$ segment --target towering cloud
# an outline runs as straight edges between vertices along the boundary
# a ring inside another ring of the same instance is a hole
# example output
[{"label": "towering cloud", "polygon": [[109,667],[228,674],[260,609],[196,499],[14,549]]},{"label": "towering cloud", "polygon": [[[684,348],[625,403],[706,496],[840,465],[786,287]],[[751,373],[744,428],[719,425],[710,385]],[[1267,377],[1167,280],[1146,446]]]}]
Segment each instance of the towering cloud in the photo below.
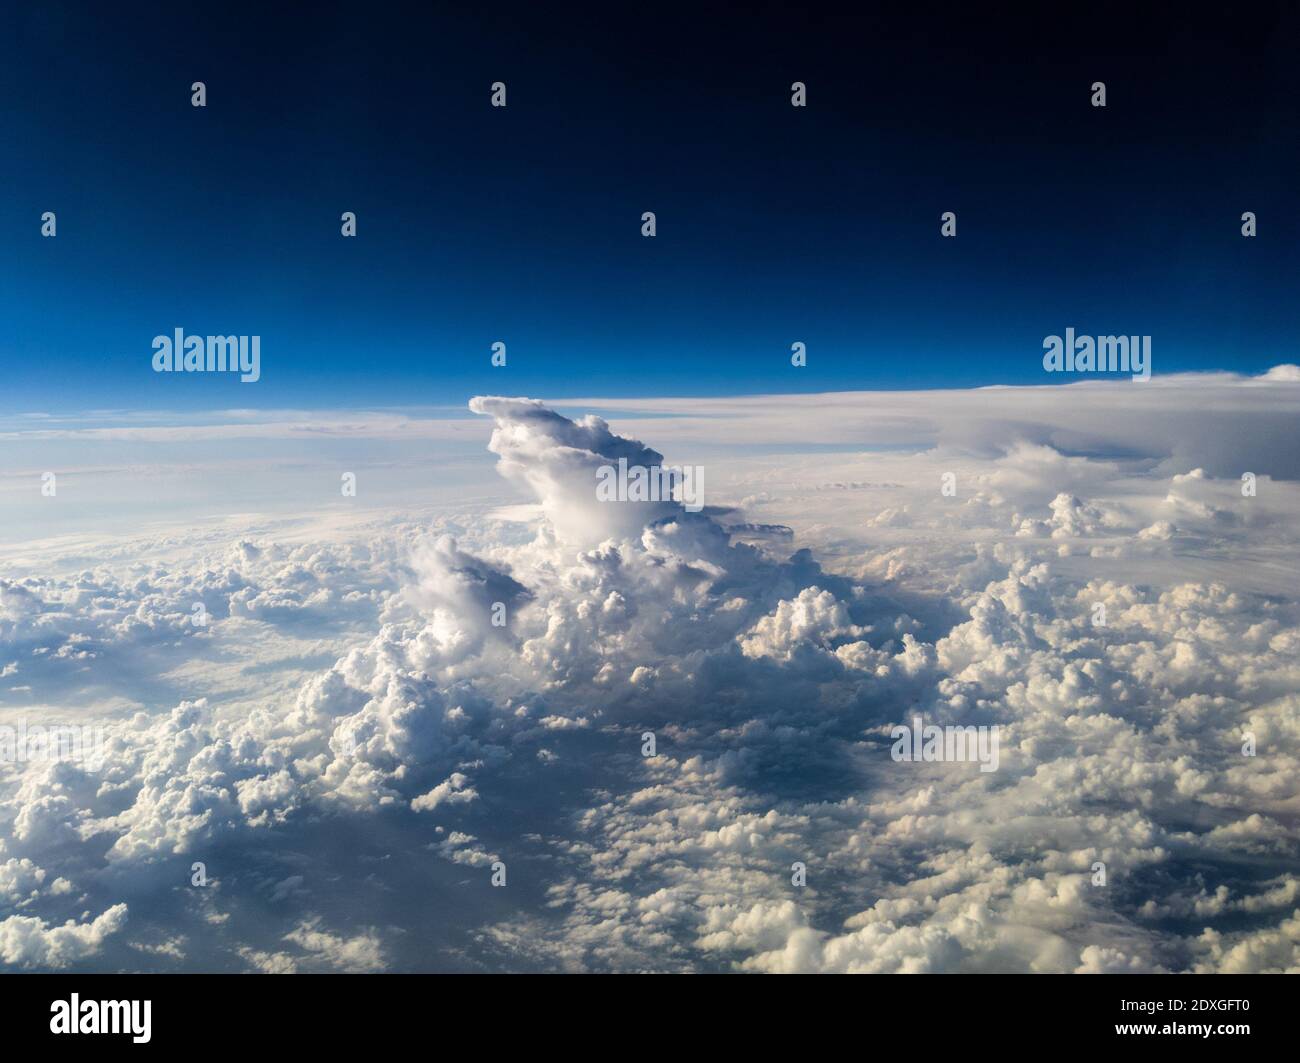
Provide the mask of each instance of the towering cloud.
[{"label": "towering cloud", "polygon": [[[18,686],[60,713],[89,702],[108,723],[103,768],[76,762],[10,764],[0,778],[0,961],[12,966],[300,970],[449,969],[1032,970],[1283,970],[1298,966],[1295,782],[1300,764],[1300,617],[1295,596],[1212,579],[1123,579],[1119,562],[1168,563],[1207,544],[1295,541],[1293,528],[1240,506],[1238,484],[1201,471],[1070,455],[1014,434],[958,498],[941,495],[937,472],[966,458],[952,451],[897,457],[875,486],[836,480],[835,498],[900,495],[825,541],[833,566],[807,547],[760,536],[723,506],[692,514],[676,502],[599,502],[595,469],[612,461],[658,466],[662,455],[592,416],[573,421],[531,399],[475,398],[470,409],[491,418],[500,473],[533,494],[541,514],[531,525],[474,513],[297,547],[265,541],[169,556],[163,547],[66,575],[9,575],[0,585],[0,655],[10,716]],[[890,728],[919,718],[929,725],[999,728],[999,764],[892,760]],[[789,489],[829,498],[822,467]],[[187,622],[197,596],[213,619],[206,629]],[[868,550],[851,535],[896,536]],[[490,884],[495,863],[509,869],[505,888]],[[744,508],[778,509],[772,493]]]}]

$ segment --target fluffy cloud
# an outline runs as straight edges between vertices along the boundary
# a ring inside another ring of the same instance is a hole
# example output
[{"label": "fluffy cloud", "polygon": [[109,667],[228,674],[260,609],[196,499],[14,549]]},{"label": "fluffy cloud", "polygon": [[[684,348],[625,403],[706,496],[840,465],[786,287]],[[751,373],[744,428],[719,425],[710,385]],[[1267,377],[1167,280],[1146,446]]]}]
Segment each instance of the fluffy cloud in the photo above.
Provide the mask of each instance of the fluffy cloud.
[{"label": "fluffy cloud", "polygon": [[81,923],[71,921],[59,926],[50,926],[37,917],[12,916],[0,921],[0,962],[27,969],[63,969],[95,954],[109,936],[118,932],[126,921],[127,907],[119,903],[92,920]]},{"label": "fluffy cloud", "polygon": [[[163,560],[161,543],[75,571],[0,573],[0,660],[9,689],[0,724],[17,720],[33,700],[61,714],[88,700],[105,729],[103,766],[71,761],[8,764],[0,778],[0,960],[19,967],[175,964],[193,969],[708,969],[770,971],[954,971],[1287,970],[1296,964],[1300,606],[1273,569],[1295,546],[1296,487],[1285,464],[1262,465],[1255,496],[1177,430],[1191,384],[1140,400],[1166,433],[1163,457],[1125,452],[1155,433],[1088,454],[1075,412],[1056,435],[1003,425],[1000,443],[986,426],[904,455],[736,460],[708,508],[598,501],[595,470],[612,461],[660,465],[664,457],[593,415],[574,421],[531,399],[477,398],[502,475],[532,495],[537,507],[382,523],[317,544],[242,536]],[[1000,767],[891,760],[889,728],[917,716],[932,724],[998,727]],[[1223,384],[1272,408],[1292,382],[1284,375]],[[1056,396],[1034,393],[1017,408],[1064,410]],[[120,934],[128,906],[140,941],[134,948]],[[489,881],[498,860],[509,869],[504,890]]]}]

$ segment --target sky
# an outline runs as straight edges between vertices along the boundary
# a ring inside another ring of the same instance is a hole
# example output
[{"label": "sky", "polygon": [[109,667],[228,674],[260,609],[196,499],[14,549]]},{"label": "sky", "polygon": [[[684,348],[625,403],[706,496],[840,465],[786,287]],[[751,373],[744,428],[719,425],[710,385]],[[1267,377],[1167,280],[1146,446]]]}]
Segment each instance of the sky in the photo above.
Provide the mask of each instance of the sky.
[{"label": "sky", "polygon": [[[1288,176],[1299,163],[1291,47],[1297,15],[1282,4],[1225,27],[1096,7],[1064,23],[1033,15],[1000,22],[933,11],[812,15],[765,4],[733,17],[700,17],[690,9],[615,14],[597,7],[568,19],[499,7],[477,14],[428,6],[372,10],[323,3],[305,16],[258,7],[176,10],[57,3],[10,12],[0,68],[0,182],[0,348],[3,412],[377,406],[455,406],[474,394],[706,395],[1043,383],[1042,339],[1059,333],[1152,335],[1155,372],[1221,369],[1257,373],[1294,358],[1297,225]],[[261,335],[264,372],[259,383],[151,373],[152,338],[180,327],[197,334]],[[957,213],[957,238],[940,237],[940,215]],[[789,105],[794,80],[808,85],[808,107]],[[358,236],[340,236],[342,211],[357,213]],[[507,107],[490,107],[490,85],[507,83]],[[1255,211],[1259,235],[1242,238],[1240,215]],[[807,344],[808,366],[790,366],[791,343]],[[59,235],[42,238],[40,216],[55,211]],[[206,83],[208,106],[191,107],[191,83]],[[489,365],[495,341],[507,343],[507,368]],[[1095,80],[1107,83],[1107,107],[1090,106]],[[656,237],[640,236],[645,210],[657,213]]]},{"label": "sky", "polygon": [[[1296,10],[1166,16],[1095,4],[1081,12],[959,17],[941,8],[847,15],[750,8],[482,10],[345,5],[166,8],[48,3],[0,18],[0,971],[960,973],[1300,973],[1300,360],[1295,347]],[[1045,374],[1043,341],[1065,333],[1152,336],[1152,377]],[[258,335],[261,379],[152,371],[154,336]],[[618,461],[689,466],[702,504],[601,494]],[[979,734],[981,756],[901,756],[896,731],[917,724]]]}]

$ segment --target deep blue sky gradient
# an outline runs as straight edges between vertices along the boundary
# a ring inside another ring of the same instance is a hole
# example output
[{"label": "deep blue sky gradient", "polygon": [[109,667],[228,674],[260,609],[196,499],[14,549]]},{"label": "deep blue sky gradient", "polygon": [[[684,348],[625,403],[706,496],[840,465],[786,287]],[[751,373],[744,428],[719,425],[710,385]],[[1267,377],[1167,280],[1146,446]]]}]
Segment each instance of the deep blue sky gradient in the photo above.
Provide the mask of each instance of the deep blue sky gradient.
[{"label": "deep blue sky gradient", "polygon": [[[630,396],[1057,383],[1040,371],[1042,336],[1060,332],[1152,334],[1156,373],[1223,368],[1247,372],[1298,360],[1300,112],[1294,68],[1300,17],[1282,5],[1210,21],[1089,6],[1072,21],[1033,15],[962,16],[914,6],[889,16],[788,13],[779,7],[588,10],[463,13],[432,5],[203,5],[203,9],[68,3],[8,9],[0,52],[0,411],[460,404],[473,393]],[[151,338],[181,326],[189,332],[262,335],[262,382],[151,372]],[[958,239],[939,238],[941,211],[958,212]],[[491,81],[508,82],[509,107],[489,107]],[[508,369],[488,366],[493,340],[509,344]],[[808,83],[808,109],[788,105],[791,81]],[[1241,211],[1258,212],[1260,236],[1240,237]],[[39,236],[41,211],[58,212],[58,238]],[[358,238],[339,236],[341,211],[358,212]],[[1109,107],[1089,106],[1091,81],[1107,81]],[[789,344],[806,342],[810,366],[790,368]],[[659,236],[640,237],[641,211],[657,211]],[[207,82],[208,107],[190,107],[192,81]]]}]

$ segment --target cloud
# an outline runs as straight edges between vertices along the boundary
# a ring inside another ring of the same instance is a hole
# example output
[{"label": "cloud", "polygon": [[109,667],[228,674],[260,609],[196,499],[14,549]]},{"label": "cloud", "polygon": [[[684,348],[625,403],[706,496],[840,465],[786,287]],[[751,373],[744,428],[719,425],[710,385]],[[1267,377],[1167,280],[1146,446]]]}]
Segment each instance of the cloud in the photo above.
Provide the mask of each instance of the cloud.
[{"label": "cloud", "polygon": [[[120,968],[158,960],[116,934],[129,904],[137,941],[185,941],[166,960],[187,969],[340,970],[466,969],[848,971],[1274,970],[1295,967],[1300,602],[1278,575],[1295,549],[1300,496],[1278,447],[1295,445],[1294,386],[1285,375],[936,395],[930,408],[908,396],[807,399],[697,400],[658,422],[676,457],[721,428],[774,441],[870,427],[876,438],[935,435],[913,450],[723,457],[713,506],[696,514],[675,503],[599,502],[595,469],[611,460],[658,465],[664,456],[595,415],[572,420],[534,399],[476,398],[502,476],[536,501],[536,509],[501,509],[509,495],[433,519],[322,523],[327,541],[294,542],[241,529],[181,548],[166,540],[107,546],[96,564],[27,571],[12,561],[0,580],[0,663],[33,689],[0,702],[0,724],[41,706],[105,725],[104,764],[36,761],[0,767],[0,955],[8,965]],[[891,760],[889,728],[916,716],[935,724],[1000,728],[1000,767]],[[1252,496],[1195,413],[1213,396],[1209,425],[1241,425],[1257,403],[1257,451],[1234,441],[1260,479]],[[766,524],[788,528],[792,538],[744,533]],[[209,886],[190,884],[194,860],[209,868]],[[495,861],[510,871],[504,890],[490,883]],[[195,600],[212,622],[192,624]]]},{"label": "cloud", "polygon": [[467,784],[469,780],[465,775],[456,772],[427,793],[415,798],[411,803],[411,809],[418,811],[433,811],[440,805],[450,803],[465,803],[479,799],[477,792]]},{"label": "cloud", "polygon": [[50,926],[37,917],[12,916],[0,921],[0,960],[7,964],[28,969],[64,969],[97,952],[109,936],[118,932],[126,922],[127,907],[118,903],[89,922],[76,923],[71,920],[60,926]]},{"label": "cloud", "polygon": [[320,930],[317,920],[307,920],[285,936],[285,940],[297,945],[310,955],[311,959],[339,971],[361,973],[382,970],[385,964],[380,943],[373,933],[369,932],[346,938]]}]

